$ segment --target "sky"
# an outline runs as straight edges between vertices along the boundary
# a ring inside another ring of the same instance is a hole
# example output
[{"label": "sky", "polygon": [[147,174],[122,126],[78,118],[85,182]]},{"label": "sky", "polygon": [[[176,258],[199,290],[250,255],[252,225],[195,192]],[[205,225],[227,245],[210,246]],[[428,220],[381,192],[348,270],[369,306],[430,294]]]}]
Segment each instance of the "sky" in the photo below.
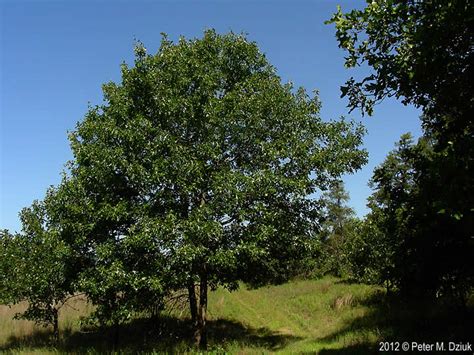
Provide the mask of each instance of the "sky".
[{"label": "sky", "polygon": [[368,74],[368,67],[355,70],[344,69],[344,52],[338,48],[333,25],[324,25],[340,2],[344,10],[364,7],[364,1],[319,0],[307,1],[232,1],[228,0],[200,1],[104,1],[44,1],[0,0],[0,229],[21,230],[18,212],[36,199],[42,199],[48,187],[59,183],[66,163],[72,157],[67,136],[83,118],[88,106],[102,103],[101,84],[111,81],[120,82],[120,66],[122,62],[133,63],[133,47],[135,39],[143,42],[149,53],[155,53],[159,46],[162,32],[167,33],[170,39],[175,40],[181,35],[190,38],[201,37],[205,29],[214,28],[221,34],[229,31],[247,33],[249,39],[255,41],[276,69],[284,82],[290,81],[311,91],[318,89],[322,105],[321,116],[325,119],[334,119],[343,116],[363,123],[368,131],[363,145],[369,151],[369,162],[358,172],[343,178],[351,198],[350,205],[360,217],[367,213],[366,198],[372,193],[367,184],[375,167],[380,164],[402,134],[410,131],[416,138],[421,134],[419,110],[390,99],[377,106],[372,117],[362,117],[358,111],[348,115],[347,100],[340,97],[340,87],[351,76]]}]

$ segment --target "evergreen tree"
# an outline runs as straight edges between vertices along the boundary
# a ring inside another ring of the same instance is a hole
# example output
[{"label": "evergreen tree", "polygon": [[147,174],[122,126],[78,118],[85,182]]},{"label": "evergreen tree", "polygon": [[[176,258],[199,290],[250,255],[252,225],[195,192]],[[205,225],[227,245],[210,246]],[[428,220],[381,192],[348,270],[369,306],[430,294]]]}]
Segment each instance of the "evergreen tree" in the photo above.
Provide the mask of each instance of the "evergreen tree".
[{"label": "evergreen tree", "polygon": [[336,180],[322,196],[322,201],[324,208],[324,216],[321,231],[321,235],[324,260],[322,268],[324,273],[330,273],[339,276],[347,275],[347,244],[352,236],[356,219],[354,210],[347,205],[350,199],[348,192],[344,189],[344,184],[342,180]]}]

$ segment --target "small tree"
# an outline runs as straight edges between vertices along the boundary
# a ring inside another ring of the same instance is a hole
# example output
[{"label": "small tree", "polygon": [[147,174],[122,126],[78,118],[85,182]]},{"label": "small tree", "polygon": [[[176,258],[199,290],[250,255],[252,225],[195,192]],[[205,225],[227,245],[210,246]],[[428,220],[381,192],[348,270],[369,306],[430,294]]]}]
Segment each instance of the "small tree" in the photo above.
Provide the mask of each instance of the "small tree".
[{"label": "small tree", "polygon": [[307,251],[307,241],[315,232],[320,204],[310,196],[343,173],[355,171],[366,161],[366,153],[359,148],[364,129],[346,121],[323,122],[318,115],[320,105],[317,97],[309,97],[302,88],[296,90],[289,84],[283,84],[258,47],[243,36],[233,34],[221,35],[207,30],[202,39],[186,40],[182,37],[176,45],[164,37],[157,55],[148,55],[142,45],[137,45],[135,67],[122,66],[122,83],[104,85],[105,104],[90,110],[71,137],[74,160],[71,167],[72,180],[83,193],[84,206],[92,207],[85,228],[88,240],[92,241],[94,270],[84,276],[84,284],[94,298],[102,303],[109,296],[116,300],[118,294],[126,304],[130,290],[153,284],[157,293],[183,288],[188,289],[190,310],[195,331],[194,338],[197,345],[206,347],[207,290],[221,285],[234,290],[240,280],[255,285],[285,281],[296,272],[296,266]]},{"label": "small tree", "polygon": [[141,239],[141,234],[126,239],[121,235],[112,239],[106,230],[113,227],[114,220],[108,220],[105,215],[97,216],[97,207],[92,203],[78,177],[64,175],[61,183],[58,187],[50,189],[44,202],[47,207],[49,224],[50,228],[60,231],[60,239],[69,248],[67,276],[77,292],[85,293],[89,301],[93,302],[95,307],[88,320],[103,325],[112,325],[115,329],[113,345],[117,345],[119,338],[119,324],[130,319],[134,313],[150,312],[155,313],[163,308],[163,300],[170,287],[165,287],[162,277],[166,263],[161,252],[157,250],[157,245],[151,244],[149,239]]},{"label": "small tree", "polygon": [[382,164],[375,169],[369,185],[374,191],[368,199],[368,206],[371,210],[359,228],[349,247],[349,258],[354,276],[361,281],[383,285],[389,290],[399,288],[403,272],[407,268],[405,255],[410,253],[405,242],[413,237],[414,232],[410,230],[409,223],[410,211],[417,192],[416,182],[415,157],[413,149],[414,144],[410,134],[403,134],[395,149],[390,152]]},{"label": "small tree", "polygon": [[21,218],[23,226],[23,233],[12,235],[5,231],[0,236],[2,256],[1,267],[2,275],[0,299],[2,303],[13,304],[23,301],[27,302],[28,306],[25,312],[17,314],[16,317],[31,320],[44,325],[52,325],[55,340],[59,340],[59,311],[73,292],[71,283],[67,276],[67,267],[69,256],[69,250],[59,237],[58,232],[50,229],[44,203],[35,201],[30,208],[22,209]]},{"label": "small tree", "polygon": [[323,217],[322,228],[320,233],[324,247],[325,257],[323,269],[327,273],[331,273],[337,276],[341,276],[347,273],[347,263],[346,246],[353,232],[353,228],[355,223],[355,211],[346,204],[350,199],[349,195],[345,189],[344,184],[342,180],[336,180],[330,187],[328,191],[324,192],[322,196],[323,210]]},{"label": "small tree", "polygon": [[350,278],[359,282],[386,286],[388,291],[392,290],[392,283],[386,277],[385,271],[393,267],[392,246],[381,232],[379,226],[371,215],[362,220],[357,220],[353,225],[353,229],[348,240],[345,245],[345,249],[347,256],[348,269]]},{"label": "small tree", "polygon": [[17,284],[20,280],[16,276],[14,272],[15,268],[15,265],[20,263],[21,257],[18,248],[18,244],[14,236],[7,230],[2,230],[0,233],[0,275],[3,275],[0,279],[0,304],[10,304],[15,303],[18,286]]}]

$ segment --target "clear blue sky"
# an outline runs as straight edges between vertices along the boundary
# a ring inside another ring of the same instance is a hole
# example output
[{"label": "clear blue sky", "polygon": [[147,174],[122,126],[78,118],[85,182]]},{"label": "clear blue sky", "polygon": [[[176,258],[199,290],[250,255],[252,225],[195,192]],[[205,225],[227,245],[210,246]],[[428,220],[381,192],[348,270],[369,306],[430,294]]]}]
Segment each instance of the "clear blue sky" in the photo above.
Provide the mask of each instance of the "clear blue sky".
[{"label": "clear blue sky", "polygon": [[[340,98],[339,86],[353,73],[343,67],[343,52],[338,49],[334,34],[334,27],[323,24],[336,8],[338,1],[152,1],[10,1],[0,0],[1,13],[0,86],[1,125],[0,148],[0,228],[20,230],[18,212],[34,200],[43,198],[47,187],[58,183],[66,161],[71,158],[67,135],[84,116],[88,103],[97,104],[102,102],[101,83],[120,80],[119,64],[123,61],[132,63],[134,38],[141,40],[152,54],[159,46],[161,32],[167,32],[172,40],[181,35],[198,38],[206,28],[214,28],[219,32],[246,32],[260,47],[285,81],[290,80],[308,90],[319,89],[323,106],[321,114],[325,119],[336,118],[342,115],[363,121],[369,131],[364,144],[370,153],[368,164],[359,172],[344,179],[351,196],[351,205],[361,217],[366,213],[366,199],[370,193],[367,183],[375,166],[381,162],[402,133],[410,131],[417,137],[420,133],[419,112],[411,107],[406,107],[393,100],[387,101],[377,107],[374,117],[362,118],[359,113],[347,115],[346,100]],[[363,1],[342,1],[344,9],[364,6]]]}]

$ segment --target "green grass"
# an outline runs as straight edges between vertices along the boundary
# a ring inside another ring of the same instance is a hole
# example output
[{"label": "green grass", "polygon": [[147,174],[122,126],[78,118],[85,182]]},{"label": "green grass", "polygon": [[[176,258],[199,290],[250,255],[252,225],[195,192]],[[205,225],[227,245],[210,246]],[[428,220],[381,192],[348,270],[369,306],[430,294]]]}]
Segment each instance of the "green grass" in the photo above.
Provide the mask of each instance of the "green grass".
[{"label": "green grass", "polygon": [[[470,341],[469,329],[474,329],[473,314],[471,309],[457,310],[423,302],[408,305],[386,297],[381,289],[371,286],[347,283],[335,278],[326,278],[316,281],[295,281],[287,284],[251,290],[243,288],[233,293],[220,289],[209,294],[209,352],[218,353],[258,354],[265,353],[319,353],[364,354],[377,352],[378,341]],[[110,352],[114,349],[113,340],[114,329],[80,329],[79,317],[90,312],[91,308],[83,299],[77,299],[60,314],[61,328],[61,342],[55,346],[51,345],[50,329],[36,327],[32,322],[11,320],[15,310],[0,305],[0,351],[16,354],[70,353],[99,353]],[[175,314],[165,314],[159,319],[137,319],[119,328],[119,341],[115,351],[119,353],[181,353],[192,352],[189,324],[185,315]]]}]

